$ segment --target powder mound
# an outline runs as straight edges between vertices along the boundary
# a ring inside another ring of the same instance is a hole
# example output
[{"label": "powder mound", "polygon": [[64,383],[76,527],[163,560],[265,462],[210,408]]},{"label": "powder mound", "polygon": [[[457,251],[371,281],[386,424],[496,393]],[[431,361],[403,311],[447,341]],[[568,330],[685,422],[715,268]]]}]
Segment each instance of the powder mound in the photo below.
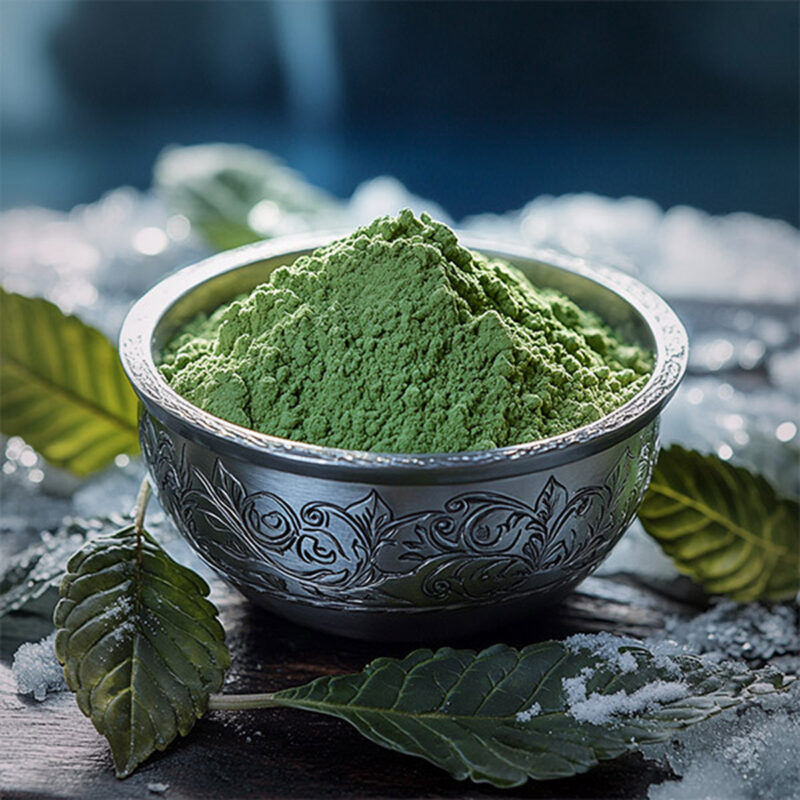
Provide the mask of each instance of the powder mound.
[{"label": "powder mound", "polygon": [[385,217],[272,273],[268,281],[211,314],[194,320],[165,348],[161,373],[177,392],[206,411],[233,422],[271,435],[333,447],[388,452],[431,453],[493,448],[545,438],[588,424],[624,403],[642,388],[653,365],[649,352],[626,343],[599,318],[552,289],[534,288],[516,268],[462,248],[449,227],[404,209],[397,217]]}]

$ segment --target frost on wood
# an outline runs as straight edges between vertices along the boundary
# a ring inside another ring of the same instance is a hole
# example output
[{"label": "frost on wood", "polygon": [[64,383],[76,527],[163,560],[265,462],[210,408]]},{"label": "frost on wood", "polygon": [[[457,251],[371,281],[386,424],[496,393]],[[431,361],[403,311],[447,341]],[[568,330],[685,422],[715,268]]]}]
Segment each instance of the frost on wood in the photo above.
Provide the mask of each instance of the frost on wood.
[{"label": "frost on wood", "polygon": [[66,685],[63,670],[57,660],[54,649],[55,631],[37,643],[24,643],[17,650],[13,659],[12,671],[16,679],[18,693],[22,695],[32,694],[37,701],[44,701],[48,692],[60,692],[66,690]]},{"label": "frost on wood", "polygon": [[727,659],[745,659],[749,661],[763,661],[779,656],[800,656],[800,620],[797,607],[788,604],[769,607],[759,604],[742,605],[729,600],[722,600],[708,611],[688,620],[667,619],[665,633],[667,638],[675,641],[686,651],[705,655],[716,661]]}]

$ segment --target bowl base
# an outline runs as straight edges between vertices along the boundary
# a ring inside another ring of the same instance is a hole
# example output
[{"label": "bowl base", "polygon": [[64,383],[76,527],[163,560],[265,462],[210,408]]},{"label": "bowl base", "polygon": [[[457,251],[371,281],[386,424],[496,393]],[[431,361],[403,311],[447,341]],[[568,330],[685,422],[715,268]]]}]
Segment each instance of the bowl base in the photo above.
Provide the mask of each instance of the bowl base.
[{"label": "bowl base", "polygon": [[487,605],[453,608],[414,610],[406,608],[374,610],[361,608],[334,609],[294,602],[279,601],[244,587],[236,587],[254,604],[290,621],[325,633],[359,640],[381,642],[418,642],[466,636],[504,627],[558,602],[574,588],[574,583],[559,590],[557,594],[548,593],[545,599],[535,596]]}]

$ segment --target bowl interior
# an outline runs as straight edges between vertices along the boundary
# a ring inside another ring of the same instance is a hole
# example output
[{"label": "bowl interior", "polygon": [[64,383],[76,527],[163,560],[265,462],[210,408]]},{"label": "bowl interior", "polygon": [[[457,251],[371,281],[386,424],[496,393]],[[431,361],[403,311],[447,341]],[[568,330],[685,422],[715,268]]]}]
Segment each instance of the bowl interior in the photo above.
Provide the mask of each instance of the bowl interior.
[{"label": "bowl interior", "polygon": [[492,257],[504,259],[525,274],[534,285],[559,290],[585,308],[594,311],[626,339],[654,351],[655,363],[652,377],[637,395],[599,420],[556,436],[492,450],[431,454],[378,453],[336,449],[282,439],[242,427],[212,415],[191,404],[170,387],[157,368],[164,347],[183,326],[201,312],[208,313],[267,280],[273,270],[335,239],[335,233],[299,234],[261,242],[216,255],[164,278],[131,308],[120,333],[120,355],[125,370],[146,411],[167,428],[218,453],[259,464],[331,476],[338,480],[402,481],[451,483],[480,470],[483,479],[546,469],[596,453],[631,436],[656,417],[677,388],[686,368],[688,345],[685,331],[676,315],[660,297],[632,277],[612,268],[549,251],[515,250],[495,241],[460,235],[463,245]]},{"label": "bowl interior", "polygon": [[[655,351],[656,341],[650,327],[637,309],[617,293],[586,276],[542,261],[492,251],[490,255],[499,257],[517,267],[536,287],[558,289],[585,309],[594,311],[607,323],[616,329],[626,340]],[[209,313],[238,296],[265,282],[276,268],[292,263],[299,257],[313,250],[306,249],[252,262],[217,275],[195,286],[177,299],[162,316],[155,328],[151,343],[152,355],[157,365],[160,361],[162,349],[184,325],[200,313]]]}]

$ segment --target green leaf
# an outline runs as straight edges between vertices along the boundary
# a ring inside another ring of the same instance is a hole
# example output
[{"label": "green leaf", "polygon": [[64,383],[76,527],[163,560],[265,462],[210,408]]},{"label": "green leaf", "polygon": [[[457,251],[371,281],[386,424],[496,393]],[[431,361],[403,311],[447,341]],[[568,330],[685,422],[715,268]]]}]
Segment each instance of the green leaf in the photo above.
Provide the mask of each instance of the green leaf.
[{"label": "green leaf", "polygon": [[[155,184],[171,212],[182,214],[188,218],[193,228],[217,249],[227,249],[280,234],[315,228],[331,227],[340,224],[337,200],[309,183],[266,152],[240,145],[220,144],[207,144],[188,147],[169,148],[160,155],[154,169]],[[265,204],[253,211],[262,200]]]},{"label": "green leaf", "polygon": [[29,298],[0,289],[0,382],[4,390],[0,394],[0,428],[4,434],[20,436],[52,463],[82,476],[105,466],[119,453],[138,453],[137,400],[124,374],[115,348],[101,333],[73,316],[64,315],[55,305],[41,298]]},{"label": "green leaf", "polygon": [[206,710],[209,693],[220,689],[230,659],[215,607],[205,598],[210,589],[199,576],[172,560],[152,538],[130,526],[113,534],[91,540],[70,559],[60,590],[61,598],[55,611],[57,657],[64,667],[68,687],[75,692],[79,707],[110,744],[118,777],[126,777],[155,750],[164,750],[177,735],[186,735]]},{"label": "green leaf", "polygon": [[674,561],[678,569],[699,583],[708,593],[726,595],[740,602],[758,600],[777,601],[791,599],[800,589],[800,507],[796,501],[781,498],[764,478],[715,457],[674,446],[660,453],[651,483],[639,511],[639,517],[645,529]]},{"label": "green leaf", "polygon": [[[691,656],[657,656],[645,648],[631,644],[609,645],[609,639],[625,643],[621,639],[579,636],[565,642],[545,642],[518,650],[499,644],[477,653],[469,650],[417,650],[403,659],[380,658],[357,674],[321,678],[301,687],[280,691],[271,696],[272,703],[331,715],[347,721],[367,738],[384,747],[426,759],[456,777],[506,787],[522,785],[529,777],[540,780],[560,778],[587,771],[599,761],[613,758],[642,744],[667,739],[676,731],[758,694],[782,689],[790,680],[773,671],[752,672],[733,666],[713,666]],[[601,641],[600,647],[582,642]]]}]

